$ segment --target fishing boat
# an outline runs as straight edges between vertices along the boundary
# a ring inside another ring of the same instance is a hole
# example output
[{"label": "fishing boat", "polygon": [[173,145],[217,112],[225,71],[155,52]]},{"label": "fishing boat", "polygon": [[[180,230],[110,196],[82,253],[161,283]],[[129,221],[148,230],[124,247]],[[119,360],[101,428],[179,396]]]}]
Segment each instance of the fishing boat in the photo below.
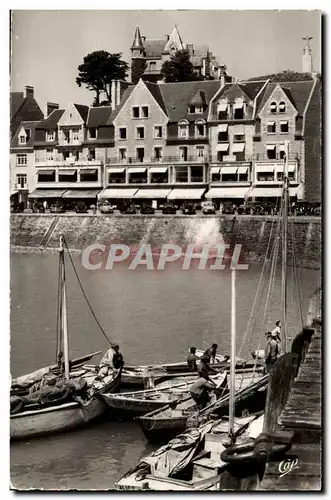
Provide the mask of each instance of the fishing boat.
[{"label": "fishing boat", "polygon": [[[124,392],[116,394],[103,393],[101,397],[105,400],[109,407],[116,411],[117,414],[124,414],[132,416],[143,415],[170,404],[177,403],[188,397],[191,384],[197,379],[197,375],[191,373],[190,377],[183,378],[177,377],[159,384],[155,388],[142,391],[128,392]],[[226,373],[211,377],[216,385],[220,385],[226,377]]]},{"label": "fishing boat", "polygon": [[[100,396],[104,391],[111,392],[119,389],[121,374],[121,369],[111,372],[103,377],[99,377],[96,366],[86,364],[96,352],[71,362],[69,356],[69,339],[67,317],[66,280],[64,252],[64,238],[61,234],[60,240],[59,261],[59,280],[58,299],[57,364],[37,370],[31,373],[13,380],[11,395],[16,405],[12,410],[10,418],[10,439],[28,439],[34,437],[72,429],[91,421],[104,413],[108,407]],[[50,377],[56,380],[60,378],[64,384],[70,384],[74,387],[85,386],[84,400],[73,391],[68,399],[51,400],[45,401],[39,397],[46,382]]]},{"label": "fishing boat", "polygon": [[[176,404],[172,403],[137,418],[144,434],[148,441],[152,443],[156,443],[165,442],[180,433],[185,431],[188,422],[190,418],[205,417],[208,413],[217,413],[219,416],[228,414],[229,400],[229,376],[227,373],[226,384],[223,384],[219,393],[220,397],[217,401],[214,399],[211,404],[199,412],[195,402],[189,395]],[[268,378],[258,371],[254,373],[250,372],[237,373],[235,381],[236,386],[236,399],[235,403],[238,408],[238,413],[245,412],[250,408],[259,410],[264,407],[265,397],[265,390],[268,382]]]}]

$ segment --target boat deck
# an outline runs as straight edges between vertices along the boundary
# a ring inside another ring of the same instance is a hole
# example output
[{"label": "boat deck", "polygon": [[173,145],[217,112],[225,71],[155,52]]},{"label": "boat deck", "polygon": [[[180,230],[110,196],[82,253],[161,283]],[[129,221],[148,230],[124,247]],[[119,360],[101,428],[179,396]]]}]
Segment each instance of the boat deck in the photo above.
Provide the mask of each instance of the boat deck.
[{"label": "boat deck", "polygon": [[321,441],[322,427],[322,413],[321,392],[322,386],[321,325],[317,324],[306,357],[293,384],[289,398],[278,420],[279,429],[294,431],[294,436],[291,450],[286,455],[284,460],[280,462],[268,462],[263,480],[260,485],[260,490],[275,491],[285,490],[290,491],[320,491],[322,487],[322,445]]}]

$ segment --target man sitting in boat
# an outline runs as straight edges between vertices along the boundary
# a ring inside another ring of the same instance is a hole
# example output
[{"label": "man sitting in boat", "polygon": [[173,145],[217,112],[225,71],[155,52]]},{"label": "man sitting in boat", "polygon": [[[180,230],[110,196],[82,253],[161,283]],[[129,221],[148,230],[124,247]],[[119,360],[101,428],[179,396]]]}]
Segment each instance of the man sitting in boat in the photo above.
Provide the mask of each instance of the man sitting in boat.
[{"label": "man sitting in boat", "polygon": [[216,361],[216,354],[218,346],[217,343],[213,343],[211,347],[207,349],[203,354],[209,358],[209,363],[215,363]]},{"label": "man sitting in boat", "polygon": [[190,349],[190,353],[187,358],[188,370],[193,372],[197,371],[197,365],[196,361],[200,359],[195,353],[196,353],[196,349],[195,347],[191,347]]},{"label": "man sitting in boat", "polygon": [[124,362],[122,354],[119,351],[119,344],[113,344],[108,350],[99,363],[99,367],[97,379],[104,379],[107,375],[109,370],[113,372],[113,368],[118,369],[124,366]]},{"label": "man sitting in boat", "polygon": [[210,400],[209,392],[216,389],[216,387],[214,383],[205,379],[204,377],[200,377],[196,382],[194,382],[190,388],[190,393],[192,398],[196,403],[200,411],[201,410],[206,407]]},{"label": "man sitting in boat", "polygon": [[123,368],[124,364],[124,360],[122,355],[119,350],[119,345],[115,344],[117,345],[114,345],[115,355],[114,353],[112,360],[113,366],[116,370],[117,369]]},{"label": "man sitting in boat", "polygon": [[273,367],[276,361],[280,354],[280,346],[278,340],[277,341],[278,336],[277,332],[274,329],[272,332],[268,332],[267,335],[267,343],[265,351],[265,360],[266,372],[269,373]]}]

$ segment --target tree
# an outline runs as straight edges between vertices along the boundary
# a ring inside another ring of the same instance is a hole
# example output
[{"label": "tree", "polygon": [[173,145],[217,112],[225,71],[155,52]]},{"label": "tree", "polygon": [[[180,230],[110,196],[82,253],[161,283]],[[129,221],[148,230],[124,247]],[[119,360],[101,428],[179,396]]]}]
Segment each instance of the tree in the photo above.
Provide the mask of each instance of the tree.
[{"label": "tree", "polygon": [[161,72],[166,82],[183,82],[187,81],[202,80],[199,76],[194,70],[193,64],[190,60],[190,56],[188,50],[177,50],[175,54],[171,56],[170,60],[164,62],[161,68]]},{"label": "tree", "polygon": [[124,61],[121,60],[122,53],[117,53],[111,54],[107,51],[99,50],[86,55],[83,60],[83,63],[78,66],[78,77],[76,77],[76,83],[80,88],[83,84],[88,89],[94,91],[96,94],[94,101],[94,105],[98,106],[100,103],[100,97],[101,93],[105,94],[108,101],[111,101],[111,81],[120,79],[124,80],[127,76],[128,64]]},{"label": "tree", "polygon": [[284,82],[299,81],[303,81],[312,80],[313,78],[311,74],[309,73],[305,73],[295,72],[291,70],[285,70],[283,71],[278,73],[261,76],[253,78],[250,78],[248,81],[256,80],[254,81],[270,79],[273,82]]}]

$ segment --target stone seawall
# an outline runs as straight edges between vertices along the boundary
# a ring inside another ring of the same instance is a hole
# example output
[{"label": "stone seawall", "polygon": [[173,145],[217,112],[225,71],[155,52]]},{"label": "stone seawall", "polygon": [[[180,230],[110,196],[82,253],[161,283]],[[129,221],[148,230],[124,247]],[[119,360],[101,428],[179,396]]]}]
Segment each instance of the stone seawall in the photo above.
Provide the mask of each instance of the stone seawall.
[{"label": "stone seawall", "polygon": [[[166,243],[175,243],[185,248],[189,244],[201,245],[206,244],[214,245],[227,243],[231,245],[242,244],[242,258],[248,261],[263,261],[270,237],[270,230],[274,232],[277,222],[276,218],[268,216],[170,216],[114,215],[110,216],[65,214],[61,215],[43,214],[16,214],[11,216],[11,244],[13,249],[24,251],[54,250],[58,247],[60,234],[64,233],[69,247],[74,250],[81,250],[92,243],[102,243],[106,245],[113,243],[123,243],[135,247],[145,243],[157,248]],[[292,235],[294,235],[296,260],[298,264],[304,267],[321,268],[321,219],[317,217],[297,217],[289,219],[289,239],[288,254],[291,260],[293,256]]]}]

